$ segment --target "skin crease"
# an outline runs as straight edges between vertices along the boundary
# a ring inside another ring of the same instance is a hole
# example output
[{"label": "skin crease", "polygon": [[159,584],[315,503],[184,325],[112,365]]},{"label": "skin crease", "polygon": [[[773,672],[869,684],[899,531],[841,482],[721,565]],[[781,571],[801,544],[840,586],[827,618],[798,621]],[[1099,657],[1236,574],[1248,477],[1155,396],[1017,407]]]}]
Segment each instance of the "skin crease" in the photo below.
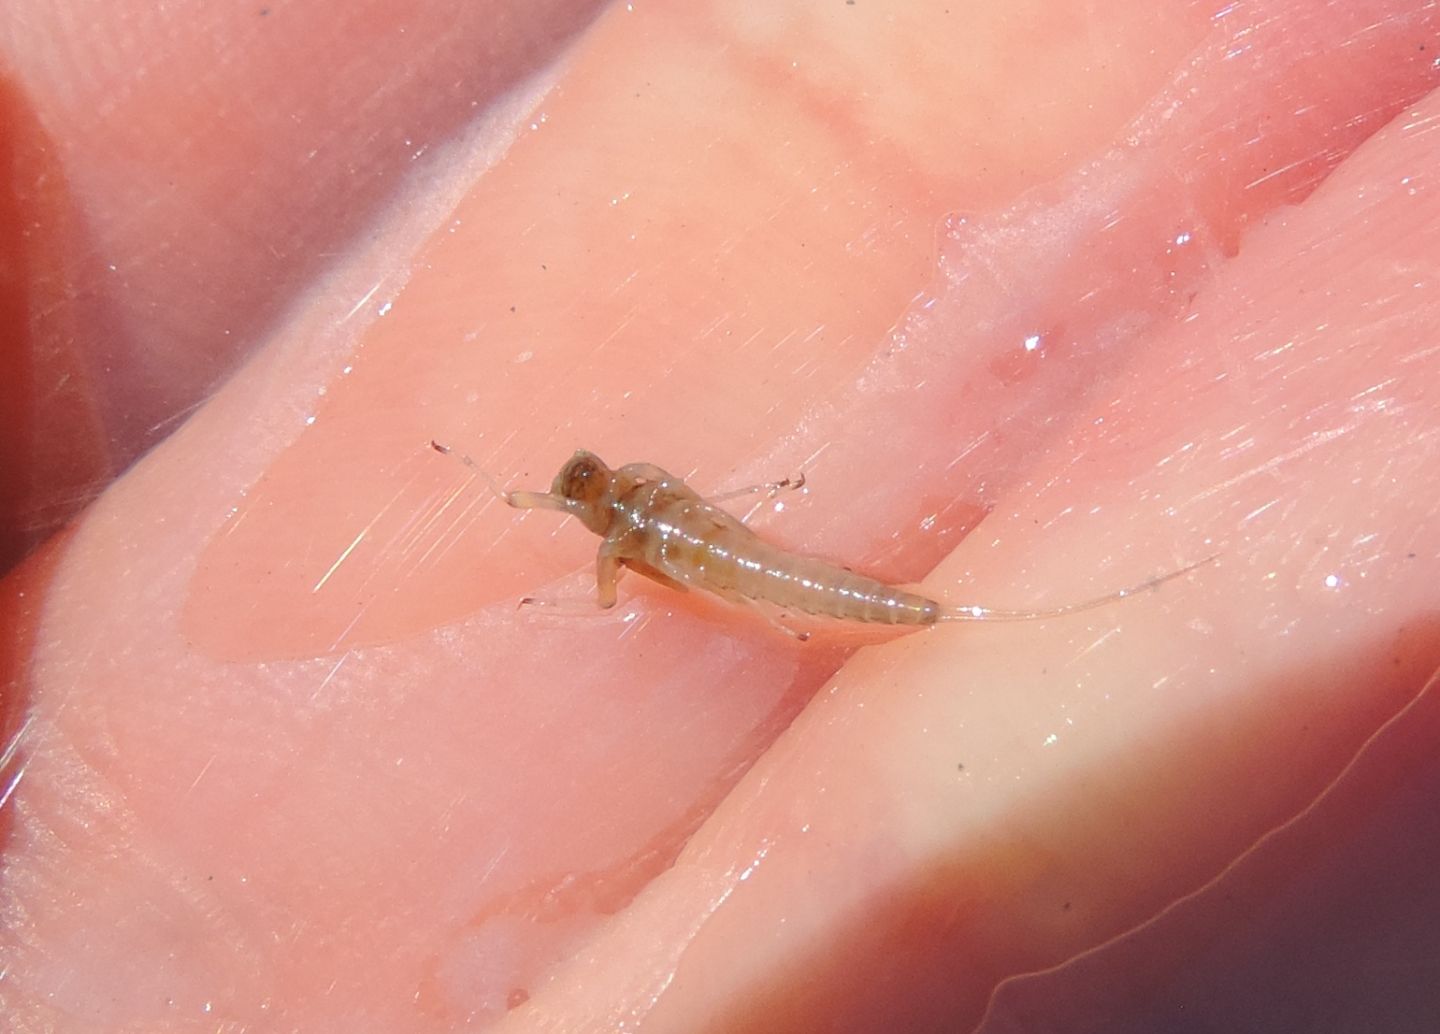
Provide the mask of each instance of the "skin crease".
[{"label": "skin crease", "polygon": [[[1218,7],[1081,13],[1059,5],[890,20],[863,5],[753,20],[716,11],[610,10],[567,56],[535,123],[483,178],[484,146],[458,147],[296,311],[219,396],[6,583],[11,728],[23,726],[24,779],[8,798],[0,1005],[19,1029],[613,1029],[623,1020],[654,1029],[1181,1029],[1264,1017],[1274,1029],[1345,1029],[1344,1017],[1424,1030],[1425,879],[1440,844],[1425,807],[1436,718],[1424,684],[1437,665],[1432,361],[1437,210],[1427,184],[1434,28],[1407,5],[1267,4],[1211,21]],[[799,646],[748,620],[626,580],[617,616],[550,620],[513,611],[520,592],[585,593],[593,540],[547,513],[517,519],[426,446],[430,436],[461,443],[511,486],[541,489],[576,444],[617,463],[649,459],[717,489],[806,469],[809,491],[760,523],[777,540],[998,606],[1055,605],[1219,549],[1213,569],[1102,614],[1042,625],[947,629],[850,656],[846,641]],[[38,125],[63,138],[51,95],[22,91]],[[250,251],[307,269],[263,225]],[[1307,950],[1351,939],[1356,972]],[[1163,249],[1183,229],[1198,247]]]}]

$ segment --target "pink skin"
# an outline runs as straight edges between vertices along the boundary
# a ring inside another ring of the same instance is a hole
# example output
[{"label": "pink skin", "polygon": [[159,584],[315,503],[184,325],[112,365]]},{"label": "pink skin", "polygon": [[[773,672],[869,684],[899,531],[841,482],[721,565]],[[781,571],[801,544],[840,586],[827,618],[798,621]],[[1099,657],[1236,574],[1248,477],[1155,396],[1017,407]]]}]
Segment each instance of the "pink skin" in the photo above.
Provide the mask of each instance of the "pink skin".
[{"label": "pink skin", "polygon": [[[117,29],[86,23],[68,58],[13,42],[20,124],[46,128],[73,213],[58,269],[134,265],[166,316],[94,272],[83,306],[39,276],[17,318],[56,312],[80,331],[27,369],[60,396],[61,373],[100,370],[114,306],[132,306],[121,379],[87,376],[75,418],[32,440],[110,429],[122,456],[232,361],[209,322],[293,283],[285,320],[222,390],[5,583],[11,759],[0,924],[0,1009],[19,1030],[573,1030],[1178,1029],[1177,1016],[1315,1018],[1296,1003],[1348,983],[1351,1014],[1422,1009],[1427,982],[1368,983],[1432,952],[1433,807],[1440,706],[1423,688],[1440,663],[1437,489],[1440,210],[1433,174],[1437,16],[1409,3],[1076,6],[891,8],[862,1],[747,17],[726,4],[609,7],[511,114],[463,139],[427,92],[356,81],[324,18],[274,37],[185,20],[148,45],[148,63],[72,63]],[[949,625],[855,653],[843,636],[800,645],[747,616],[628,578],[614,612],[584,617],[516,611],[516,597],[588,593],[595,538],[556,514],[511,512],[428,439],[462,447],[510,487],[542,489],[576,445],[617,464],[646,459],[716,490],[805,470],[808,488],[755,518],[766,535],[965,603],[1054,607],[1219,551],[1217,563],[1116,607],[1034,625]],[[210,94],[253,97],[280,63],[293,89],[341,112],[320,165],[281,147],[243,146],[162,170],[215,116]],[[394,135],[424,103],[434,141],[457,141],[379,213],[351,170],[385,168]],[[210,201],[146,223],[132,209],[135,168]],[[386,83],[411,84],[414,59],[377,30],[354,44]],[[408,46],[480,50],[483,25],[409,25]],[[1360,979],[1308,950],[1344,937],[1373,954]],[[150,117],[93,122],[108,97]],[[345,233],[318,201],[350,190]],[[237,59],[216,66],[212,41],[235,35]],[[200,373],[170,380],[172,343]],[[350,250],[319,280],[313,251]],[[194,280],[166,282],[177,247]]]}]

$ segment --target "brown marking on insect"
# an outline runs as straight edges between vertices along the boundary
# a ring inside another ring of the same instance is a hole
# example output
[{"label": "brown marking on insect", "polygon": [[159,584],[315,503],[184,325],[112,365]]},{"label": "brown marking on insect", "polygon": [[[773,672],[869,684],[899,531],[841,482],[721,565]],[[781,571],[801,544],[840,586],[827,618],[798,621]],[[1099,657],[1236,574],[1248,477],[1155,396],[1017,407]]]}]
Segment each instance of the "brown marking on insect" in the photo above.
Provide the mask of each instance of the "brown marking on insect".
[{"label": "brown marking on insect", "polygon": [[[1127,588],[1070,605],[1037,610],[1007,610],[976,605],[949,606],[922,594],[866,576],[822,559],[790,552],[761,539],[738,518],[714,504],[717,500],[765,492],[772,494],[804,486],[804,476],[748,487],[706,501],[681,479],[652,464],[632,463],[613,470],[591,452],[580,450],[559,470],[549,492],[503,491],[485,474],[487,482],[509,505],[522,509],[549,509],[571,514],[602,539],[596,558],[597,603],[606,609],[617,602],[616,583],[623,567],[675,589],[696,588],[745,607],[767,605],[782,612],[867,625],[918,628],[946,621],[1020,621],[1059,617],[1098,607],[1162,584],[1215,559],[1210,557]],[[798,638],[809,638],[766,614],[773,625]],[[434,450],[450,455],[451,449],[432,441]],[[467,456],[460,460],[477,471],[481,470]]]}]

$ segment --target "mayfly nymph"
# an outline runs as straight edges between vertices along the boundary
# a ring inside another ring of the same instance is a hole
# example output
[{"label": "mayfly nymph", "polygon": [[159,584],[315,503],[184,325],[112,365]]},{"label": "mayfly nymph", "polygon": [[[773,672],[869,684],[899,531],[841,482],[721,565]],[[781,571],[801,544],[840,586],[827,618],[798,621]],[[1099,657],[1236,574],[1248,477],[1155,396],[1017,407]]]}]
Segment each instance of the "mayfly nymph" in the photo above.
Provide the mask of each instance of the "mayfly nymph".
[{"label": "mayfly nymph", "polygon": [[[706,499],[677,477],[652,464],[632,463],[613,470],[592,453],[579,449],[561,469],[548,492],[503,491],[466,455],[457,458],[479,473],[510,506],[522,509],[549,509],[572,515],[601,539],[596,562],[597,605],[606,609],[617,603],[617,581],[624,567],[676,590],[699,589],[741,606],[767,605],[780,611],[871,625],[922,627],[946,621],[1019,621],[1059,617],[1101,606],[1162,584],[1213,560],[1213,556],[1120,590],[1066,606],[1033,610],[1008,610],[975,605],[949,606],[922,594],[883,582],[815,557],[790,552],[760,538],[738,518],[715,504],[741,496],[797,489],[804,486],[804,476],[751,486]],[[803,639],[809,634],[795,631],[767,614],[772,624]],[[451,455],[449,447],[431,441],[436,452]]]}]

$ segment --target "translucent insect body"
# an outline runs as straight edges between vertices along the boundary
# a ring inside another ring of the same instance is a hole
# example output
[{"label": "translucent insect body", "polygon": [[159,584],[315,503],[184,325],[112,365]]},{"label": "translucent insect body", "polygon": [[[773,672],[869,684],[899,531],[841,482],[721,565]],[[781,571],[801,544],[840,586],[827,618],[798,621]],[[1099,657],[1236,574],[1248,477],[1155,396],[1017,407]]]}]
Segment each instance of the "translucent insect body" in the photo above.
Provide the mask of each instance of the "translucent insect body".
[{"label": "translucent insect body", "polygon": [[[1060,617],[1117,601],[1178,577],[1215,558],[1210,557],[1127,588],[1067,606],[1033,610],[1007,610],[974,605],[949,606],[923,595],[857,573],[821,559],[794,553],[767,542],[715,503],[741,496],[803,487],[804,476],[742,489],[706,500],[679,478],[652,464],[632,463],[613,470],[592,453],[580,449],[561,469],[548,492],[504,491],[480,470],[493,489],[511,506],[522,509],[550,509],[572,515],[601,538],[596,567],[597,602],[603,609],[616,605],[618,577],[624,567],[676,590],[699,589],[739,605],[871,625],[922,627],[946,621],[1018,621]],[[771,622],[789,634],[808,639],[808,633],[794,631],[767,613]],[[432,441],[435,450],[450,455],[450,449]],[[480,471],[467,456],[460,460]]]}]

